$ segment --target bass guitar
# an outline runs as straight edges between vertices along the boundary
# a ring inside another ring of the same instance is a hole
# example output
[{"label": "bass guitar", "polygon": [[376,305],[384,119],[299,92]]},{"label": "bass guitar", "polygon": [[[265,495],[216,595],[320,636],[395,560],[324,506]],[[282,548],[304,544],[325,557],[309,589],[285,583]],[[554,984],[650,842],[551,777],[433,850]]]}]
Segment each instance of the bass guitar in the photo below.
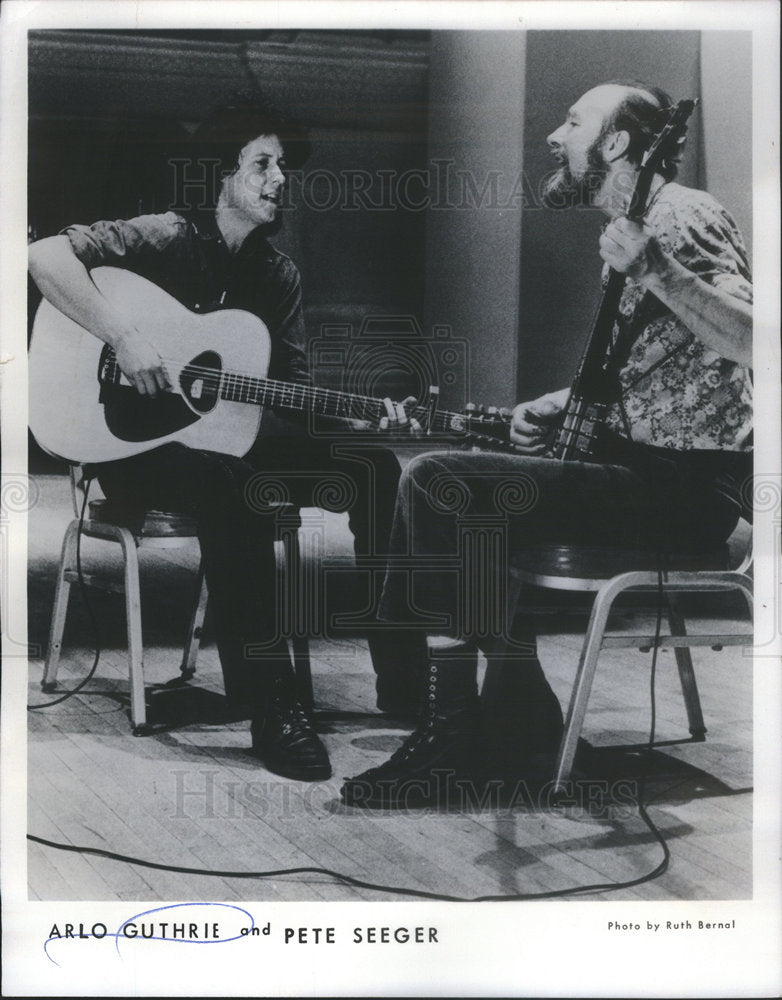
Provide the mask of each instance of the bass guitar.
[{"label": "bass guitar", "polygon": [[[247,311],[228,309],[197,315],[154,284],[130,271],[100,266],[90,276],[103,295],[128,316],[159,351],[171,388],[153,397],[139,394],[123,377],[112,349],[44,300],[36,313],[29,353],[29,426],[37,442],[48,453],[71,462],[90,463],[126,458],[174,441],[194,447],[243,457],[257,438],[263,406],[375,422],[387,413],[383,399],[266,378],[271,347],[268,331],[260,319]],[[468,407],[464,413],[436,409],[437,393],[433,387],[428,402],[409,410],[428,434],[501,449],[509,447],[509,420],[501,411]]]},{"label": "bass guitar", "polygon": [[[626,277],[610,267],[600,303],[571,391],[568,404],[553,441],[551,456],[561,460],[594,461],[599,455],[599,442],[609,410],[618,399],[618,381],[615,360],[612,356],[614,327]],[[652,181],[663,157],[672,149],[684,142],[688,120],[696,104],[694,100],[682,100],[672,109],[663,127],[645,154],[638,172],[627,215],[631,220],[640,221],[645,214]]]}]

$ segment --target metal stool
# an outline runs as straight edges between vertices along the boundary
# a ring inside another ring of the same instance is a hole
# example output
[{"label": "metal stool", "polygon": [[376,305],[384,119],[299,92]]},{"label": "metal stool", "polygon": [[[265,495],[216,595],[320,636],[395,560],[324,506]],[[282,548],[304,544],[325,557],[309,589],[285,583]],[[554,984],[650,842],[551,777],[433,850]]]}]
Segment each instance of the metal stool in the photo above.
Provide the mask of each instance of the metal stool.
[{"label": "metal stool", "polygon": [[[109,592],[124,593],[127,623],[131,726],[134,736],[149,733],[146,717],[138,550],[168,548],[187,545],[198,535],[194,519],[180,514],[158,511],[131,512],[108,500],[98,499],[88,503],[89,515],[80,526],[83,536],[118,543],[122,551],[124,571],[123,580],[119,582],[88,573],[82,573],[85,584]],[[78,582],[77,551],[81,509],[86,489],[81,466],[72,466],[70,472],[75,517],[68,526],[64,536],[58,574],[48,648],[42,685],[43,691],[52,692],[55,687],[71,587]],[[180,670],[186,679],[194,675],[208,598],[203,566],[199,563],[194,607],[184,646]],[[286,566],[298,565],[300,558],[298,531],[301,521],[298,508],[291,504],[281,504],[278,516],[279,538],[283,546]],[[311,709],[313,700],[308,636],[293,633],[292,642],[299,697],[306,708]]]},{"label": "metal stool", "polygon": [[[604,635],[609,615],[616,599],[627,591],[655,594],[661,589],[665,598],[669,632],[660,635],[659,648],[674,648],[691,734],[695,740],[704,740],[706,731],[690,651],[690,647],[705,646],[720,649],[724,646],[745,645],[752,640],[752,630],[736,634],[688,635],[676,598],[680,593],[712,593],[738,590],[744,595],[752,617],[751,540],[737,568],[728,568],[729,551],[727,544],[707,552],[679,553],[667,558],[665,566],[658,575],[657,555],[654,551],[571,546],[534,546],[520,552],[512,558],[507,606],[515,611],[524,583],[555,590],[594,592],[595,596],[572,690],[556,764],[554,779],[556,790],[561,789],[570,777],[601,648],[652,648],[655,635]],[[501,662],[489,666],[491,671],[503,669]]]}]

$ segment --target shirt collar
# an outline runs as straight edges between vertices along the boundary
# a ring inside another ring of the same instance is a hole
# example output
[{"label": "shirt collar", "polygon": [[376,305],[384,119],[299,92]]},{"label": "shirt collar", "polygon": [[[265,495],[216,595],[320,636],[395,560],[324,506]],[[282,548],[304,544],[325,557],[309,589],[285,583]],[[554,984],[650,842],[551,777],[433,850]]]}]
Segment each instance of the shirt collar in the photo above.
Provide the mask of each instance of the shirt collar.
[{"label": "shirt collar", "polygon": [[[223,237],[217,225],[214,211],[191,213],[190,220],[197,237],[201,240],[218,243],[224,245]],[[238,250],[236,255],[255,254],[260,254],[264,256],[271,256],[271,247],[264,234],[264,226],[259,226],[249,232]]]}]

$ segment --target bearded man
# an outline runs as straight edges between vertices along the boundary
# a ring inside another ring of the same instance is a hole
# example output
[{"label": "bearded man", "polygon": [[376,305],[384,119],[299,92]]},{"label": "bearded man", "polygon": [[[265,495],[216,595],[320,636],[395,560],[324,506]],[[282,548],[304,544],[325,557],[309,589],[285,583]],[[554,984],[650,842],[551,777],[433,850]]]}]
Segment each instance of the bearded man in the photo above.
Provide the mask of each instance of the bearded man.
[{"label": "bearded man", "polygon": [[[495,747],[513,748],[516,777],[524,777],[525,761],[556,748],[562,731],[562,713],[537,658],[532,622],[515,623],[513,637],[529,651],[504,678],[514,719],[480,718],[476,680],[477,650],[492,651],[491,616],[475,604],[477,558],[466,562],[470,532],[490,523],[504,525],[504,556],[539,543],[645,547],[658,551],[707,548],[726,540],[738,521],[740,486],[751,473],[751,277],[743,240],[731,216],[708,194],[675,183],[680,144],[662,151],[641,222],[625,217],[643,156],[660,130],[672,101],[662,90],[637,82],[613,81],[591,89],[574,104],[548,142],[559,166],[545,188],[545,202],[553,209],[593,205],[609,217],[598,246],[604,263],[627,277],[613,330],[613,343],[624,345],[616,365],[616,394],[608,411],[601,449],[588,461],[561,461],[550,456],[550,435],[567,407],[571,390],[561,389],[515,406],[510,429],[516,453],[429,453],[410,462],[400,483],[391,538],[391,557],[379,611],[384,621],[409,624],[416,620],[436,641],[419,726],[390,760],[347,781],[341,795],[350,804],[399,806],[434,800],[455,781],[489,777],[504,766]],[[487,769],[486,736],[495,748]],[[487,598],[498,591],[480,582]]]}]

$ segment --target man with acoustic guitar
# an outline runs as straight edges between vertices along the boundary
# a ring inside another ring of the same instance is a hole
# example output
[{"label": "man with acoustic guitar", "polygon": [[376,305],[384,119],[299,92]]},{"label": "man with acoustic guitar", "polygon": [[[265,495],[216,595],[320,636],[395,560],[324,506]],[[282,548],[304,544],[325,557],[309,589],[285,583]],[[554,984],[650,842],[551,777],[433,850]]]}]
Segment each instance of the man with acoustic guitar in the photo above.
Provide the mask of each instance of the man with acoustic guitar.
[{"label": "man with acoustic guitar", "polygon": [[[642,547],[653,553],[702,550],[723,542],[735,527],[741,510],[741,490],[751,473],[751,277],[742,238],[729,214],[708,194],[681,186],[674,181],[691,101],[674,107],[665,92],[638,82],[611,81],[584,93],[547,141],[559,166],[546,185],[545,202],[552,208],[596,206],[609,218],[599,242],[605,267],[603,304],[574,386],[516,406],[508,430],[515,453],[433,453],[417,457],[403,473],[392,532],[392,551],[379,613],[385,621],[412,623],[437,636],[427,619],[444,623],[430,667],[419,727],[387,762],[347,781],[341,795],[350,804],[399,807],[444,798],[455,781],[491,778],[510,765],[516,778],[526,777],[537,754],[555,751],[562,732],[562,713],[537,659],[532,627],[517,620],[512,637],[530,651],[502,675],[492,717],[481,720],[476,685],[477,648],[493,649],[491,600],[502,607],[503,580],[475,579],[480,528],[504,525],[504,549],[494,562],[536,544]],[[476,586],[484,590],[485,606],[476,608]]]},{"label": "man with acoustic guitar", "polygon": [[[140,425],[161,425],[148,433],[151,441],[179,422],[185,435],[199,431],[198,415],[256,400],[250,393],[253,384],[272,391],[271,401],[310,400],[314,391],[307,367],[300,281],[296,265],[266,240],[279,218],[289,159],[300,166],[308,149],[305,135],[265,109],[242,105],[213,116],[196,134],[202,158],[193,157],[193,171],[223,165],[212,174],[219,187],[191,210],[74,227],[30,246],[30,271],[43,295],[60,313],[113,349],[115,361],[100,364],[101,373],[109,373],[98,395],[95,365],[87,373],[96,406],[100,403],[104,450],[97,449],[94,470],[108,498],[130,509],[161,509],[192,514],[197,523],[228,702],[251,717],[253,749],[270,771],[299,780],[323,780],[332,773],[327,753],[299,702],[277,602],[273,512],[263,507],[264,486],[283,485],[294,504],[309,505],[323,479],[343,483],[341,510],[348,510],[357,556],[376,558],[386,553],[400,468],[396,457],[385,447],[353,448],[351,457],[335,457],[327,436],[309,434],[309,421],[265,409],[259,436],[251,414],[251,433],[244,447],[236,443],[229,408],[223,448],[218,437],[199,447],[197,436],[148,448]],[[268,358],[268,378],[224,377],[212,367],[221,343],[176,372],[145,330],[143,319],[153,291],[174,328],[193,315],[219,321],[221,309],[242,310],[224,315],[257,323]],[[377,676],[378,708],[399,715],[410,714],[412,698],[425,668],[424,637],[405,630],[374,631],[369,641]],[[91,279],[90,271],[108,265],[148,279],[158,288],[126,294],[126,309],[118,308],[102,278]],[[116,461],[104,461],[116,442],[123,446]],[[111,415],[112,398],[131,416]],[[229,389],[234,403],[216,402]],[[65,443],[73,425],[62,419]],[[395,405],[385,401],[386,413],[397,417]],[[66,444],[53,452],[69,457]],[[168,391],[176,380],[179,397]]]}]

